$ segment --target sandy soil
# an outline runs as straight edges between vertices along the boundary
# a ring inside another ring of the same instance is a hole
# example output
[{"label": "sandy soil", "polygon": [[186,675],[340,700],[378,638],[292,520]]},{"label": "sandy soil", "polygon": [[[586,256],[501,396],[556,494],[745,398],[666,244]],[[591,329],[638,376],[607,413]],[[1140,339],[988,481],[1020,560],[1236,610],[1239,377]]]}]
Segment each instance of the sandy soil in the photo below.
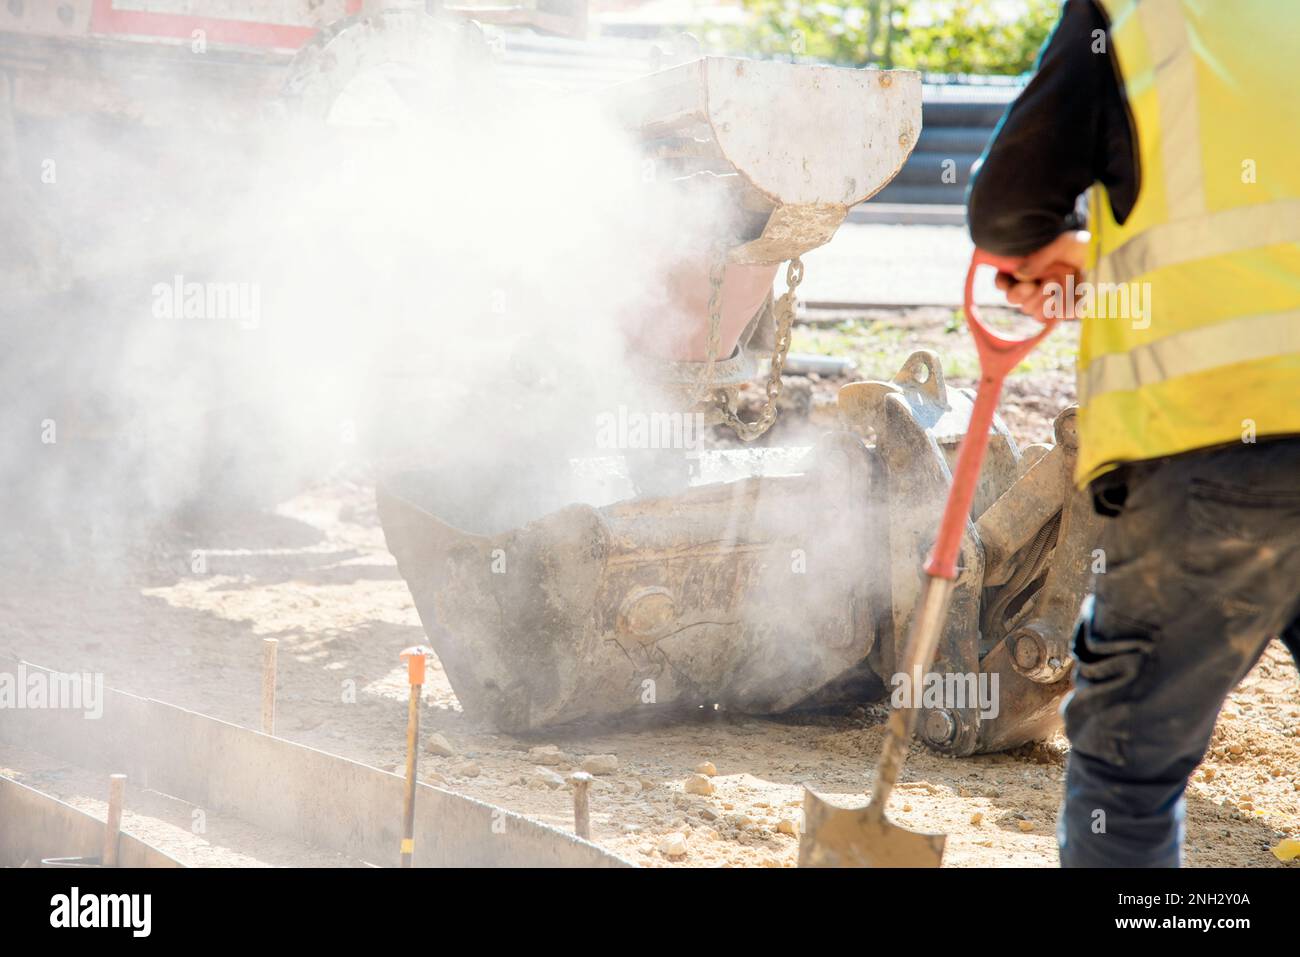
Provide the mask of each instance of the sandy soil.
[{"label": "sandy soil", "polygon": [[[0,581],[0,650],[55,669],[104,672],[106,684],[252,726],[258,725],[261,638],[281,640],[277,731],[288,738],[388,769],[400,769],[404,748],[405,682],[397,652],[424,639],[411,599],[385,547],[366,470],[351,465],[271,511],[212,518],[207,528],[135,525],[109,548],[103,542],[53,549],[39,527],[7,537]],[[570,728],[528,738],[501,734],[466,719],[440,667],[434,662],[426,690],[424,735],[441,734],[456,753],[422,756],[422,778],[560,826],[571,827],[571,794],[547,775],[576,768],[590,755],[616,755],[617,769],[598,775],[592,794],[594,838],[635,862],[653,866],[794,866],[803,785],[852,801],[863,796],[881,739],[883,708],[872,704],[845,715],[763,719],[713,712],[594,729]],[[1199,866],[1283,866],[1268,852],[1283,836],[1300,837],[1300,685],[1289,657],[1276,643],[1230,700],[1216,729],[1214,747],[1190,787],[1188,863]],[[915,747],[890,813],[903,825],[947,831],[949,866],[1055,865],[1053,826],[1062,787],[1065,742],[1059,739],[1007,754],[952,760]],[[1035,368],[1020,378],[1010,394],[1008,420],[1022,440],[1046,439],[1051,415],[1068,401],[1069,377],[1057,368]],[[176,854],[201,865],[206,855],[182,825],[190,811],[145,795],[128,816]],[[0,771],[43,788],[83,796],[94,790],[71,769],[53,769],[29,752],[0,753]],[[334,864],[317,851],[285,845],[246,855],[233,844],[225,863]],[[703,761],[713,764],[712,794],[686,793],[684,782]],[[926,333],[903,333],[894,353],[928,342]],[[866,371],[874,378],[899,364],[893,354]],[[544,771],[529,749],[555,746]],[[952,380],[968,385],[959,363]]]}]

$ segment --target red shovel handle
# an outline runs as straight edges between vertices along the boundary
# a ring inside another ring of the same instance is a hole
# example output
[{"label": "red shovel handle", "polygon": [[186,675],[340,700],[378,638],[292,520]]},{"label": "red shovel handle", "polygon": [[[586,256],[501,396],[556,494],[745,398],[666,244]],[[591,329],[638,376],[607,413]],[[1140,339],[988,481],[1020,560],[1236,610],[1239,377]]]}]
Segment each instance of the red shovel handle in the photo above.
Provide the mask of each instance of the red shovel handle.
[{"label": "red shovel handle", "polygon": [[926,574],[953,581],[957,576],[957,559],[988,443],[989,435],[1004,379],[1054,328],[1058,319],[1044,318],[1041,330],[1024,339],[1009,339],[993,332],[983,321],[974,300],[975,277],[980,266],[993,267],[1000,272],[1013,273],[1023,260],[996,256],[976,249],[965,282],[964,309],[967,322],[976,344],[981,368],[981,376],[967,431],[961,443],[958,458],[938,535],[925,567]]}]

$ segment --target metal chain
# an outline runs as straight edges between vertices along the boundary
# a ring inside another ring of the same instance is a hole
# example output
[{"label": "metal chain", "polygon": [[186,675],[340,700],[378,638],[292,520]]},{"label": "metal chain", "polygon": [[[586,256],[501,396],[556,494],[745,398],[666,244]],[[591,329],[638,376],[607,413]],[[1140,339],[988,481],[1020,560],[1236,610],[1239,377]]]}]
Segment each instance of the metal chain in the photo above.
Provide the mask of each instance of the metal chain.
[{"label": "metal chain", "polygon": [[[765,404],[758,418],[751,422],[745,422],[727,402],[719,402],[719,408],[723,422],[733,430],[742,441],[750,442],[762,436],[774,423],[777,412],[777,402],[783,387],[782,374],[792,337],[792,329],[795,317],[796,290],[805,275],[801,258],[797,257],[790,261],[787,270],[787,292],[775,303],[774,312],[776,321],[775,340],[765,387]],[[720,332],[720,315],[710,300],[710,337],[708,373],[710,379]]]}]

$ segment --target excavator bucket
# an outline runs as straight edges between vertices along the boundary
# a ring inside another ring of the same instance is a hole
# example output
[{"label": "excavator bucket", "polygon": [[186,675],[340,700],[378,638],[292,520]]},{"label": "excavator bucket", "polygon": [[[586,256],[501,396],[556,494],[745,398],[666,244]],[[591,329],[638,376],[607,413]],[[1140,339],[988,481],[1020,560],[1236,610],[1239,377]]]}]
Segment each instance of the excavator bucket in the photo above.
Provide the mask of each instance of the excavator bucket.
[{"label": "excavator bucket", "polygon": [[[406,473],[386,480],[379,489],[380,514],[389,543],[434,645],[463,706],[508,730],[520,731],[569,720],[624,714],[647,707],[715,705],[757,712],[781,712],[805,700],[866,657],[876,640],[878,604],[869,592],[885,571],[874,536],[883,522],[872,487],[874,462],[865,444],[847,435],[834,435],[813,449],[703,453],[696,482],[676,497],[627,498],[604,506],[574,505],[505,532],[459,526],[442,516],[479,512],[470,503],[447,500],[474,486],[460,478],[442,487],[430,473]],[[758,462],[763,475],[748,472]]]},{"label": "excavator bucket", "polygon": [[[573,505],[510,526],[489,503],[530,498],[497,474],[467,475],[460,469],[410,471],[387,477],[378,488],[379,518],[431,641],[465,710],[509,731],[679,707],[714,707],[764,714],[878,698],[890,689],[921,586],[919,572],[948,485],[950,464],[970,410],[970,393],[946,387],[938,357],[920,351],[891,382],[856,383],[841,390],[843,429],[825,433],[813,447],[702,451],[687,489],[676,495],[639,496],[620,457],[571,462]],[[1091,547],[1089,519],[1069,481],[1071,448],[1063,443],[1022,454],[1001,422],[996,423],[962,554],[963,574],[954,591],[936,670],[975,677],[997,668],[997,708],[982,707],[974,689],[964,706],[929,710],[921,721],[922,738],[939,750],[960,755],[1010,747],[1052,730],[1056,705],[1069,686],[1065,643],[1085,582],[1071,571]],[[1072,440],[1073,409],[1058,418],[1058,436]]]}]

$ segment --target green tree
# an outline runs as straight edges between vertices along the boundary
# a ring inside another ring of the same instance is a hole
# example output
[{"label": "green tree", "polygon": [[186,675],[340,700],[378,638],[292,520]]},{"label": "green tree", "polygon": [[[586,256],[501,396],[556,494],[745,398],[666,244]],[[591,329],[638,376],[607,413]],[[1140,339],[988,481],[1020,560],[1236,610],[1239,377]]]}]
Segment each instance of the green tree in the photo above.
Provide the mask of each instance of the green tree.
[{"label": "green tree", "polygon": [[811,0],[743,0],[752,17],[749,25],[714,38],[728,49],[751,54],[807,56],[843,65],[909,68],[938,73],[1021,74],[1032,68],[1039,50],[1059,17],[1060,0],[837,0],[828,3]]}]

